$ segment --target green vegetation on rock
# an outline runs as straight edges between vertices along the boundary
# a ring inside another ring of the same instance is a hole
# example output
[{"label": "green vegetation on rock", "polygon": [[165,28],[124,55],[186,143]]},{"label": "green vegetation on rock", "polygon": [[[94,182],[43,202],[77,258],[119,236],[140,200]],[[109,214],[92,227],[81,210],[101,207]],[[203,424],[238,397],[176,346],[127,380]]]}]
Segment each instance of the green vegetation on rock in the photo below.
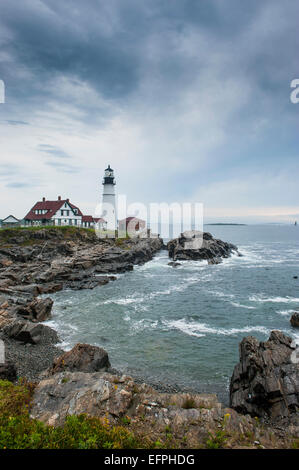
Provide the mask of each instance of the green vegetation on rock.
[{"label": "green vegetation on rock", "polygon": [[22,381],[15,385],[10,382],[0,380],[0,449],[104,449],[141,448],[147,447],[146,443],[137,438],[123,426],[114,426],[110,425],[107,419],[92,418],[85,415],[73,416],[68,417],[64,426],[55,428],[47,425],[37,420],[30,418],[30,403],[34,389],[34,385]]}]

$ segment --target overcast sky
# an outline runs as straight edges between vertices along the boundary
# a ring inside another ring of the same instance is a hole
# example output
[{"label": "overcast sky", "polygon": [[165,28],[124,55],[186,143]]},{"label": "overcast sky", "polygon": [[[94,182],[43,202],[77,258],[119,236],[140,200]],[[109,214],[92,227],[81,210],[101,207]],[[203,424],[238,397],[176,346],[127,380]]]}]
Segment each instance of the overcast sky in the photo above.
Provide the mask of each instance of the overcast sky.
[{"label": "overcast sky", "polygon": [[299,4],[297,0],[142,0],[0,0],[0,77],[6,85],[6,103],[0,105],[0,219],[11,213],[22,218],[38,199],[68,198],[86,213],[92,213],[101,196],[103,172],[108,163],[115,169],[118,193],[127,195],[130,202],[204,202],[206,221],[292,221],[299,217],[298,183],[299,167],[299,106],[290,102],[290,82],[299,76],[299,35],[298,30]]}]

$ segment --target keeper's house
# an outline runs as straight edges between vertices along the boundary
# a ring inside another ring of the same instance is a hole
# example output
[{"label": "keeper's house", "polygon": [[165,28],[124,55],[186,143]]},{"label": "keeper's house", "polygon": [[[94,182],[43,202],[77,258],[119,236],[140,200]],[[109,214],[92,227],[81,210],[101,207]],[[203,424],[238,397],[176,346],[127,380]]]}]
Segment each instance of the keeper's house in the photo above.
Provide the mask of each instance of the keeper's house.
[{"label": "keeper's house", "polygon": [[72,204],[69,199],[62,200],[60,195],[56,201],[49,201],[44,198],[40,201],[36,203],[24,218],[24,222],[25,226],[39,226],[43,225],[66,226],[74,226],[92,228],[97,224],[100,229],[105,229],[106,223],[104,219],[96,219],[91,216],[84,216],[78,207]]}]

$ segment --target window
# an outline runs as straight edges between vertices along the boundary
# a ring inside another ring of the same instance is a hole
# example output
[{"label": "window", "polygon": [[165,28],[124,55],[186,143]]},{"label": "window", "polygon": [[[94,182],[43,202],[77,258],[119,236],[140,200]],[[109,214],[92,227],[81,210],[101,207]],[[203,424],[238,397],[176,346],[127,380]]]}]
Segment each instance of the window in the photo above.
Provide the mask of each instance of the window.
[{"label": "window", "polygon": [[64,214],[64,211],[62,209],[61,211],[61,216],[65,215]]}]

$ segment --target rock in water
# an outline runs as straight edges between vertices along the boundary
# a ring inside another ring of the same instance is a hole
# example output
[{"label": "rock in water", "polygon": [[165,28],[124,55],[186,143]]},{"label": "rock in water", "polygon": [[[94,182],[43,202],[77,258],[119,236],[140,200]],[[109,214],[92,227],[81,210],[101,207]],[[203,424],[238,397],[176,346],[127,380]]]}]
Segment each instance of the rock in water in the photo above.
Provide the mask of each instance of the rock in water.
[{"label": "rock in water", "polygon": [[296,411],[299,406],[299,365],[298,361],[294,360],[296,356],[294,343],[291,338],[278,331],[272,331],[267,342],[259,342],[255,337],[247,337],[243,339],[239,346],[240,356],[240,361],[235,367],[230,385],[230,406],[237,411],[251,416],[266,417],[275,420],[282,418],[294,419],[296,423]]},{"label": "rock in water", "polygon": [[48,319],[51,315],[51,312],[53,304],[53,300],[50,298],[46,298],[44,299],[35,299],[29,306],[31,311],[31,315],[33,318],[33,320],[40,321],[44,321]]},{"label": "rock in water", "polygon": [[235,251],[238,255],[238,250],[235,245],[216,239],[208,232],[192,231],[183,232],[180,237],[172,240],[166,245],[169,253],[169,257],[173,258],[174,261],[179,260],[209,260],[209,264],[218,264],[222,258],[227,258]]},{"label": "rock in water", "polygon": [[297,312],[295,312],[292,316],[290,320],[291,325],[294,327],[299,327],[299,313]]},{"label": "rock in water", "polygon": [[77,343],[72,349],[56,359],[55,360],[53,366],[49,371],[50,375],[65,371],[70,371],[91,372],[107,370],[110,366],[108,354],[105,350],[99,347],[86,344]]}]

